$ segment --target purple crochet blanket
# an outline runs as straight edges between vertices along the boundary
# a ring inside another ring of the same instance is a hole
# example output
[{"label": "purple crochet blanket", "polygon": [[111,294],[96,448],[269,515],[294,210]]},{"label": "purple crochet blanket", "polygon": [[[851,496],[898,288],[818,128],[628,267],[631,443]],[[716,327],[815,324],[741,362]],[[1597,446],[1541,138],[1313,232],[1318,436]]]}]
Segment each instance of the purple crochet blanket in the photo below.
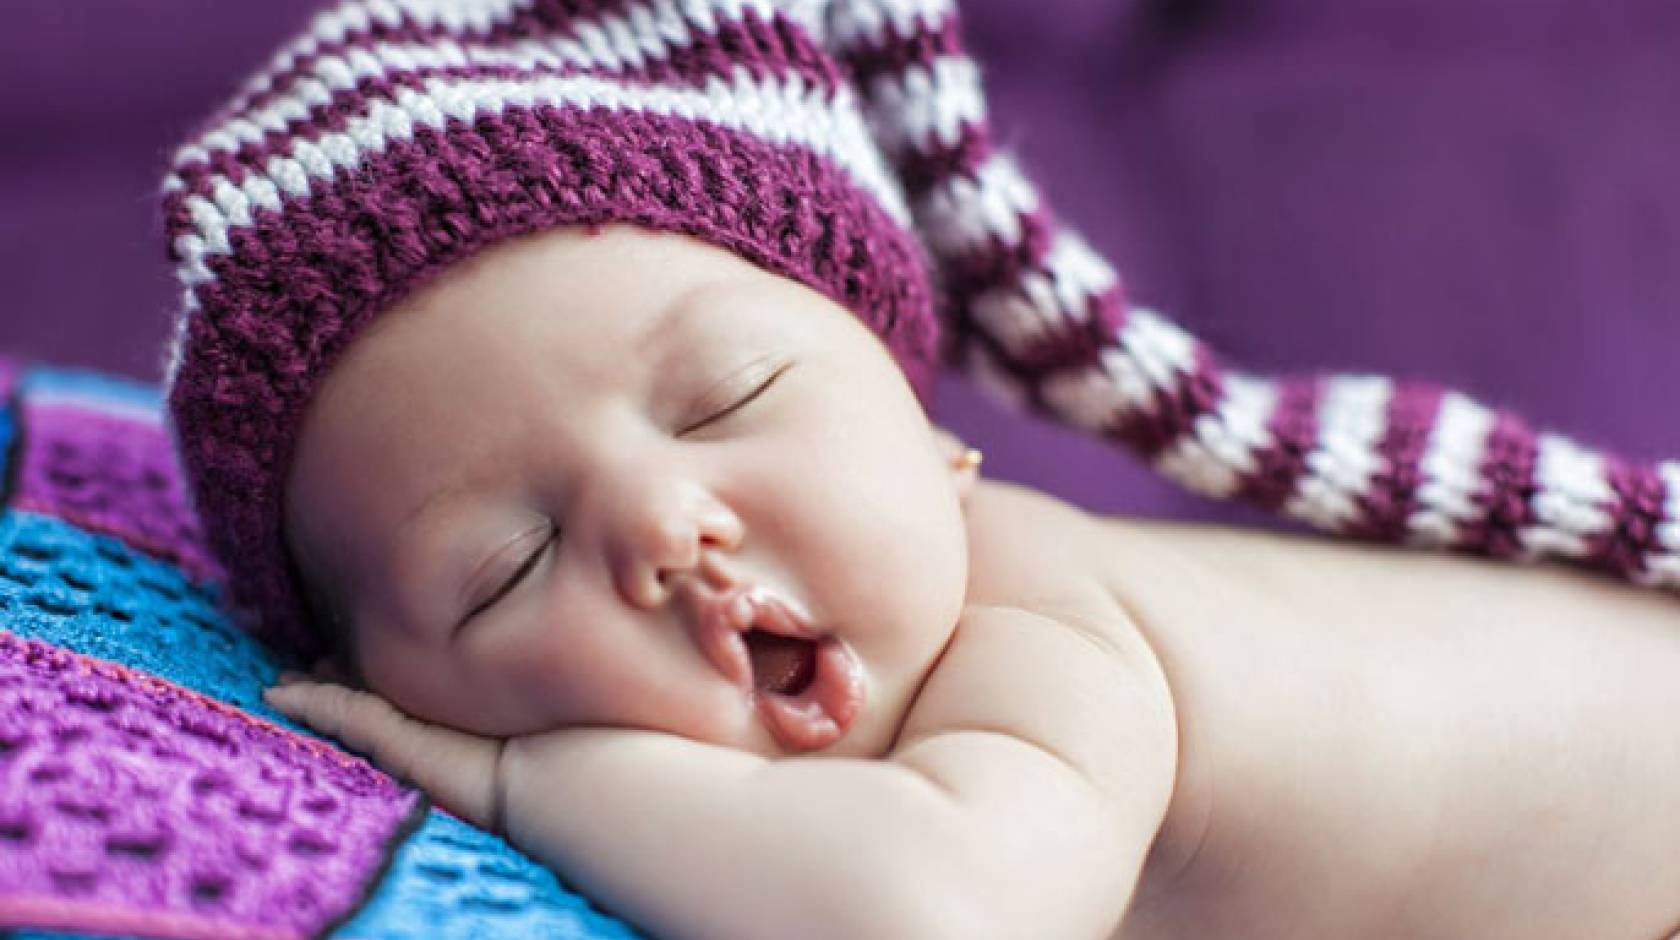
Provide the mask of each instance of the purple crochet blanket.
[{"label": "purple crochet blanket", "polygon": [[42,643],[0,633],[0,886],[0,923],[184,937],[286,938],[313,935],[351,910],[418,804],[415,796],[358,759],[170,683]]},{"label": "purple crochet blanket", "polygon": [[[146,671],[78,653],[38,637],[55,629],[60,638],[171,618],[190,609],[168,595],[202,594],[197,617],[215,617],[210,590],[217,571],[198,542],[196,525],[186,509],[164,429],[141,395],[116,384],[51,376],[16,395],[20,369],[0,365],[0,390],[12,404],[0,440],[11,457],[4,515],[0,521],[0,768],[0,925],[202,938],[314,936],[352,912],[400,839],[425,807],[416,793],[341,750]],[[56,522],[61,543],[84,533],[106,551],[86,553],[29,534]],[[126,583],[137,563],[120,546],[181,572],[171,584],[149,571]]]},{"label": "purple crochet blanket", "polygon": [[520,936],[630,940],[632,929],[596,911],[508,844],[429,807],[418,792],[273,713],[259,697],[283,663],[234,626],[219,607],[221,573],[206,552],[187,504],[155,389],[88,374],[19,366],[0,361],[0,935],[32,940],[31,930],[211,940]]}]

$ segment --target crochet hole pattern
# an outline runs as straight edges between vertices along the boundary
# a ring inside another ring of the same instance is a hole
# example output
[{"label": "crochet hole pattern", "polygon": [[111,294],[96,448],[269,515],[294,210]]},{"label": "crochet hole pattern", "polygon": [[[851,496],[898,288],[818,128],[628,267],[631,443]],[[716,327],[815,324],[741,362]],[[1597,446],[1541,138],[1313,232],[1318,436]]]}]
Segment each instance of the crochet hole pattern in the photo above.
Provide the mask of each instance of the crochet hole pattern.
[{"label": "crochet hole pattern", "polygon": [[398,853],[383,886],[361,913],[334,932],[336,940],[401,940],[421,936],[437,940],[469,940],[480,937],[542,937],[557,940],[638,940],[643,936],[626,924],[592,908],[583,898],[564,889],[552,873],[528,860],[500,838],[473,827],[442,811],[434,810]]},{"label": "crochet hole pattern", "polygon": [[87,655],[130,665],[281,723],[284,719],[261,702],[261,689],[272,682],[277,671],[253,639],[235,628],[218,610],[216,589],[192,584],[179,569],[156,561],[111,538],[89,534],[59,520],[21,511],[0,516],[0,618],[12,632],[45,640]]},{"label": "crochet hole pattern", "polygon": [[77,903],[189,915],[229,924],[283,924],[310,931],[345,913],[357,899],[358,872],[377,866],[385,838],[417,804],[412,796],[364,763],[154,679],[36,642],[0,633],[0,828],[0,882],[23,903],[0,896],[0,914],[16,903],[51,922],[40,907],[75,913]]},{"label": "crochet hole pattern", "polygon": [[215,579],[219,569],[205,552],[199,527],[188,506],[185,490],[174,463],[167,431],[153,415],[129,411],[103,412],[79,403],[35,402],[25,398],[21,412],[31,442],[19,455],[13,503],[19,509],[53,515],[93,531],[115,535],[156,558],[177,563],[199,583]]}]

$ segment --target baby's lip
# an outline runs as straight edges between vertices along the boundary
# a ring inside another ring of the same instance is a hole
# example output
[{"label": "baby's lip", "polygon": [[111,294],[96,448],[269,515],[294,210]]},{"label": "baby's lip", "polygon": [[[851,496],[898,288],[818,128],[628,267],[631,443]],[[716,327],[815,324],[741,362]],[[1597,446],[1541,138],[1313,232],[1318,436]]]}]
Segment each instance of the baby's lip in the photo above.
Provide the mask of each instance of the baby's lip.
[{"label": "baby's lip", "polygon": [[[704,654],[727,680],[749,697],[779,743],[787,750],[801,752],[825,747],[840,739],[860,712],[864,698],[863,673],[855,654],[838,637],[818,631],[802,613],[766,589],[736,586],[722,591],[701,593],[696,613],[697,639]],[[816,669],[808,686],[796,695],[754,689],[752,660],[743,636],[753,629],[815,643]]]},{"label": "baby's lip", "polygon": [[802,752],[825,748],[837,742],[847,731],[862,709],[865,687],[861,665],[849,647],[836,636],[826,635],[816,640],[814,675],[805,689],[792,696],[769,690],[753,692],[756,707],[780,744],[789,751]]},{"label": "baby's lip", "polygon": [[729,682],[748,694],[752,688],[752,670],[750,657],[743,636],[752,626],[752,606],[746,592],[738,588],[725,591],[701,593],[697,601],[695,614],[696,639],[705,656]]}]

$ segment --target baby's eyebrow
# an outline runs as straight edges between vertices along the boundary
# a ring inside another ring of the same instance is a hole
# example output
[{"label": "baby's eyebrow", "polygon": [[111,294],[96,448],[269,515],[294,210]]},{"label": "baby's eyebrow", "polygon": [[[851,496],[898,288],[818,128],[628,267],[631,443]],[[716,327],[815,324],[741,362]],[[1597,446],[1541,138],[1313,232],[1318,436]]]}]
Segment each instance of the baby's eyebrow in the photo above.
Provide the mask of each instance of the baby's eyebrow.
[{"label": "baby's eyebrow", "polygon": [[748,284],[738,279],[707,281],[690,288],[668,304],[637,334],[630,347],[633,356],[650,365],[660,365],[682,346],[677,340],[688,338],[697,325],[729,308],[728,299],[748,292]]},{"label": "baby's eyebrow", "polygon": [[[391,529],[384,554],[390,562],[402,566],[418,561],[424,569],[432,570],[443,561],[435,545],[439,540],[425,533],[436,528],[442,512],[450,505],[469,495],[479,484],[478,476],[469,469],[466,473],[431,492],[417,505],[404,514]],[[399,560],[410,559],[406,563]]]},{"label": "baby's eyebrow", "polygon": [[407,512],[397,523],[393,529],[393,537],[400,536],[405,530],[414,526],[430,513],[461,496],[470,487],[471,478],[463,477],[450,482],[428,494],[419,504]]},{"label": "baby's eyebrow", "polygon": [[[720,324],[724,322],[750,332],[749,321],[737,316],[742,303],[754,294],[751,283],[737,278],[705,282],[690,289],[668,304],[634,340],[632,357],[639,362],[647,377],[642,392],[653,402],[670,402],[677,391],[688,384],[684,380],[691,376],[687,360],[696,359],[696,351],[725,341],[733,346],[740,333],[732,333],[726,341]],[[733,314],[727,322],[722,319],[725,314]]]},{"label": "baby's eyebrow", "polygon": [[517,437],[492,442],[476,454],[412,507],[403,512],[389,530],[388,553],[403,555],[402,547],[417,529],[423,532],[436,526],[433,522],[450,505],[477,494],[498,483],[501,471],[509,464],[512,451],[520,445]]}]

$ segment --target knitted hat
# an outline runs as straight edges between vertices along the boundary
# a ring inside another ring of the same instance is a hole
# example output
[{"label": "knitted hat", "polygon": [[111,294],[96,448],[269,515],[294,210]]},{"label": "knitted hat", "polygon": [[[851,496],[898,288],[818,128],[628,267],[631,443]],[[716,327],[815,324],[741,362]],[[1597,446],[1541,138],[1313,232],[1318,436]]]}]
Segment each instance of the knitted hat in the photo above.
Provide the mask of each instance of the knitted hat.
[{"label": "knitted hat", "polygon": [[947,357],[1005,400],[1129,446],[1188,487],[1212,496],[1246,498],[1332,532],[1506,556],[1575,558],[1652,584],[1680,585],[1680,464],[1643,465],[1606,457],[1441,388],[1362,375],[1269,378],[1238,372],[1161,314],[1126,306],[1114,270],[1052,216],[1014,161],[993,146],[977,69],[964,53],[952,0],[349,0],[316,17],[176,158],[164,194],[171,253],[186,291],[169,362],[170,403],[184,464],[212,546],[228,570],[234,599],[257,615],[260,636],[308,654],[321,646],[306,624],[280,536],[280,493],[302,414],[323,374],[369,320],[445,265],[497,240],[562,224],[623,221],[696,235],[831,296],[876,329],[925,398],[936,353],[935,308],[944,318]]}]

